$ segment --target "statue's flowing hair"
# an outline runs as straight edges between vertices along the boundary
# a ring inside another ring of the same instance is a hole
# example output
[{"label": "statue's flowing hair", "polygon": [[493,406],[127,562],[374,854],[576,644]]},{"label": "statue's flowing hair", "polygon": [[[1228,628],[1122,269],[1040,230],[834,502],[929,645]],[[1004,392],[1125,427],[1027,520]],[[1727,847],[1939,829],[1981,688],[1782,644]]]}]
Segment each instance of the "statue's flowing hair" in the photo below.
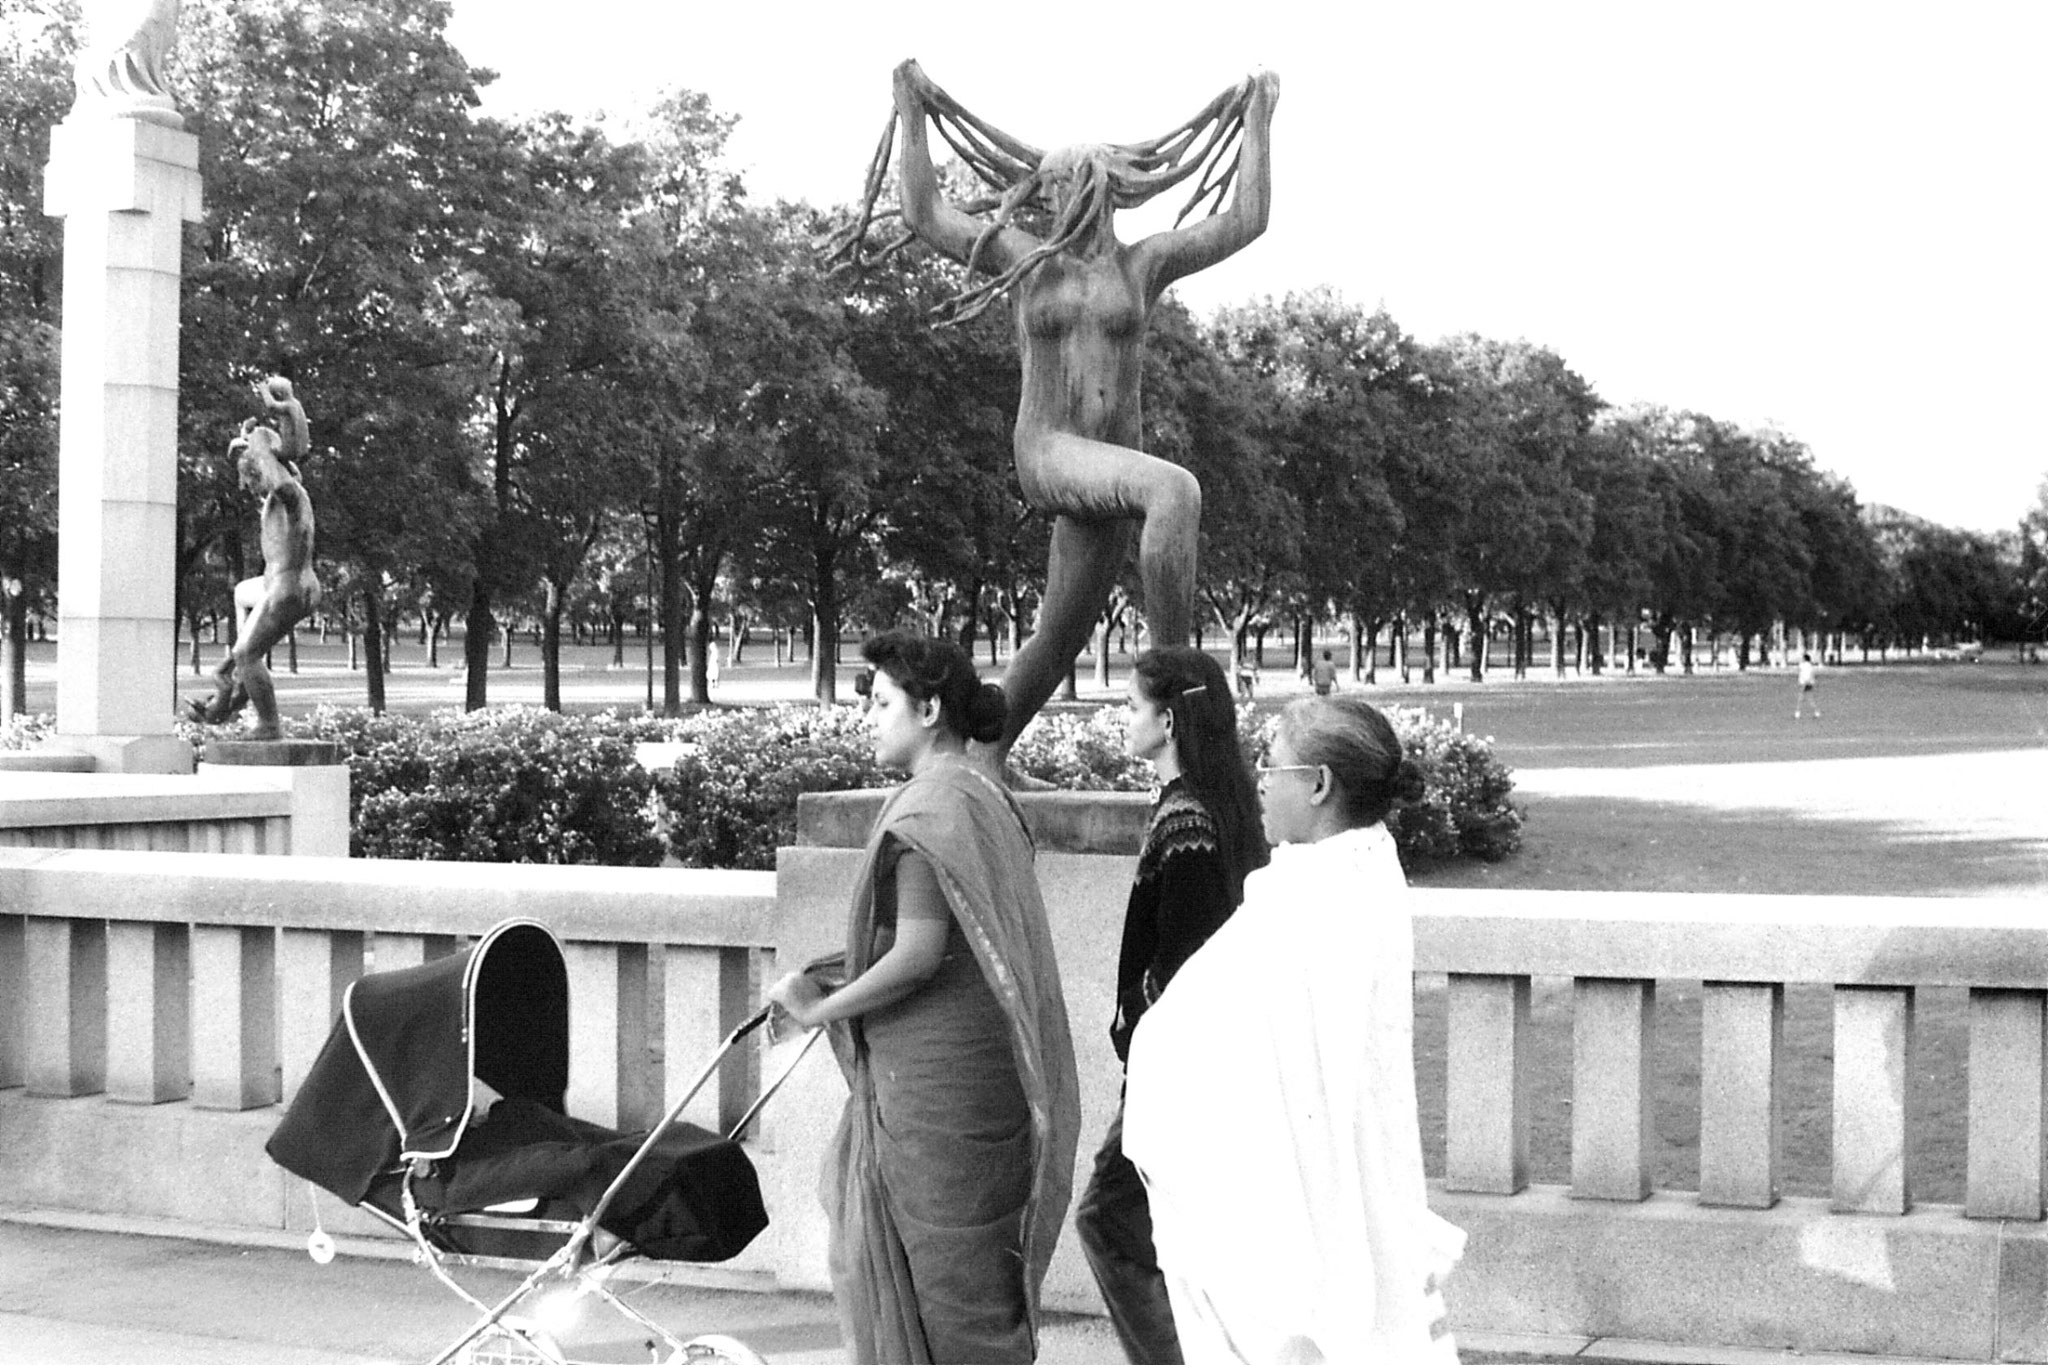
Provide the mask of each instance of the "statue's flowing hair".
[{"label": "statue's flowing hair", "polygon": [[[1106,145],[1103,156],[1088,158],[1088,182],[1069,202],[1042,244],[1006,269],[976,284],[972,281],[984,247],[1027,205],[1044,197],[1046,153],[1005,133],[973,115],[934,83],[923,83],[923,108],[947,144],[992,192],[958,206],[970,215],[989,216],[968,257],[969,284],[938,307],[938,326],[958,325],[976,317],[1047,258],[1059,254],[1115,209],[1134,207],[1198,174],[1196,187],[1174,221],[1177,226],[1205,205],[1209,216],[1219,211],[1236,178],[1252,81],[1248,78],[1216,96],[1195,115],[1163,136],[1139,143]],[[917,236],[902,220],[901,207],[881,207],[900,116],[892,111],[868,171],[863,196],[853,220],[824,241],[825,261],[836,270],[861,271],[903,250]]]}]

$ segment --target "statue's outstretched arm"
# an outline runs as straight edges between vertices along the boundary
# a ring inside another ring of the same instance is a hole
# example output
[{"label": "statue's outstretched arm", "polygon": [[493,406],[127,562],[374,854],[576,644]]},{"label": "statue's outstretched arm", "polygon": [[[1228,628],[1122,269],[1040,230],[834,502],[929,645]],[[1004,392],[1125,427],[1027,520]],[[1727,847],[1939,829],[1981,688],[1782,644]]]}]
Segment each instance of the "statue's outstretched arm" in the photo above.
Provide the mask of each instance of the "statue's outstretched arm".
[{"label": "statue's outstretched arm", "polygon": [[997,274],[1037,245],[1036,239],[1018,229],[1005,228],[988,235],[985,225],[946,199],[941,192],[929,145],[928,120],[932,107],[929,96],[936,90],[914,60],[905,61],[894,71],[894,98],[902,135],[900,196],[903,221],[920,239],[956,261],[973,267]]},{"label": "statue's outstretched arm", "polygon": [[1220,214],[1148,237],[1133,249],[1149,299],[1154,299],[1176,280],[1221,261],[1255,240],[1267,228],[1270,206],[1270,126],[1279,95],[1279,77],[1271,71],[1262,71],[1251,78],[1231,206]]},{"label": "statue's outstretched arm", "polygon": [[277,418],[282,445],[280,458],[295,465],[304,459],[310,449],[310,433],[308,420],[302,406],[295,396],[290,381],[280,376],[272,376],[257,387],[267,412]]}]

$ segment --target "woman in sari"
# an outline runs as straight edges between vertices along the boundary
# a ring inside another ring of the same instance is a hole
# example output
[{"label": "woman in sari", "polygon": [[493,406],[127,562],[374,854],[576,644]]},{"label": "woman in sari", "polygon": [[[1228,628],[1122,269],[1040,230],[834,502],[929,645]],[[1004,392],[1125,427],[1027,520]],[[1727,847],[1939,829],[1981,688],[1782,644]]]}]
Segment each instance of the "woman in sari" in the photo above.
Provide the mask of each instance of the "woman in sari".
[{"label": "woman in sari", "polygon": [[[1116,1008],[1109,1035],[1119,1059],[1125,1058],[1133,1031],[1185,961],[1226,921],[1240,902],[1245,876],[1267,858],[1254,782],[1237,737],[1235,709],[1223,670],[1210,655],[1188,646],[1163,646],[1139,655],[1129,685],[1128,750],[1153,765],[1163,785],[1148,822],[1126,911],[1117,972]],[[1130,1365],[1181,1365],[1165,1278],[1158,1267],[1144,1185],[1122,1148],[1120,1112],[1112,1118],[1076,1214],[1077,1232]]]},{"label": "woman in sari", "polygon": [[1413,943],[1406,883],[1385,819],[1397,802],[1419,798],[1423,781],[1384,716],[1358,696],[1306,698],[1285,710],[1260,783],[1272,863],[1247,878],[1242,906],[1184,966],[1136,1031],[1129,1057],[1123,1148],[1147,1181],[1158,1253],[1188,1365],[1306,1365],[1323,1361],[1455,1365],[1439,1285],[1462,1249],[1463,1235],[1427,1207],[1413,1074]]},{"label": "woman in sari", "polygon": [[850,911],[844,986],[833,991],[801,972],[776,982],[768,996],[803,1027],[827,1026],[852,1092],[826,1162],[822,1189],[832,1226],[831,1271],[846,1340],[858,1365],[1007,1365],[1035,1360],[1038,1294],[1069,1202],[1079,1119],[1078,1085],[1065,1007],[1028,834],[1013,799],[965,747],[998,736],[1006,713],[1002,691],[979,681],[966,654],[950,643],[896,631],[870,640],[862,652],[872,666],[869,725],[880,761],[911,772],[879,815]]}]

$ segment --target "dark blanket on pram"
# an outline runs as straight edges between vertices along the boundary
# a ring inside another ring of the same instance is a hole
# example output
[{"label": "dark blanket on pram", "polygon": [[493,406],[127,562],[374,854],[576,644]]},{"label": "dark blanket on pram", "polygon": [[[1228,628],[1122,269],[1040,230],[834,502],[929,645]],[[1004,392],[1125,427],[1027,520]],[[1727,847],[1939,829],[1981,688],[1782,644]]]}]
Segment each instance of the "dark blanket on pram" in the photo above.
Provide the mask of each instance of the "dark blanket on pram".
[{"label": "dark blanket on pram", "polygon": [[[514,1201],[540,1199],[531,1216],[566,1221],[582,1219],[643,1143],[645,1133],[625,1134],[552,1111],[530,1100],[507,1098],[496,1101],[483,1121],[473,1120],[456,1152],[413,1180],[414,1199],[429,1214],[471,1213]],[[607,1209],[599,1225],[650,1258],[710,1262],[730,1259],[768,1224],[755,1170],[738,1144],[696,1126],[677,1123],[663,1134]],[[453,1250],[482,1254],[528,1255],[487,1230],[442,1228],[435,1234]],[[368,1200],[400,1217],[399,1175],[394,1172],[371,1187]]]}]

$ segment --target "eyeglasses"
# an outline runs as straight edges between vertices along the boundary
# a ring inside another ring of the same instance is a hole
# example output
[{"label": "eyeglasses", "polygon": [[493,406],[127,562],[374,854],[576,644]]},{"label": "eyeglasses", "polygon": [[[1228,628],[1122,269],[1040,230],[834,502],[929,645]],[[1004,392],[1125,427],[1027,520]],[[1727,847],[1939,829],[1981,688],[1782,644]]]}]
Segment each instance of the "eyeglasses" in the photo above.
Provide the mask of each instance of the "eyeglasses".
[{"label": "eyeglasses", "polygon": [[1255,765],[1254,770],[1260,780],[1272,774],[1298,771],[1307,772],[1320,772],[1324,765],[1318,764],[1285,764],[1281,765]]}]

